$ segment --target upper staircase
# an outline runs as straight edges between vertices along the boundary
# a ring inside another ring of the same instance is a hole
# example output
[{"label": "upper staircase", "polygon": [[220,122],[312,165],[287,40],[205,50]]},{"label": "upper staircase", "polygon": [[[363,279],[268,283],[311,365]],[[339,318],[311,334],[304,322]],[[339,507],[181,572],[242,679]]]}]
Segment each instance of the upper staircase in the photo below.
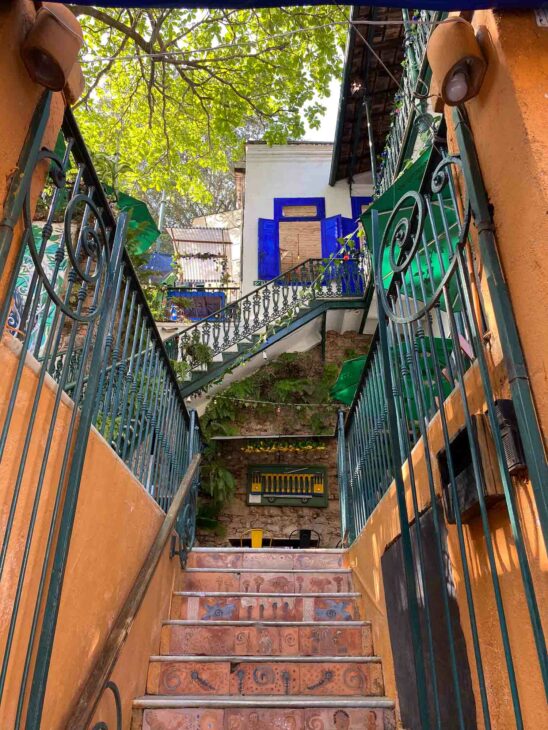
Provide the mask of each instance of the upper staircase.
[{"label": "upper staircase", "polygon": [[366,251],[353,258],[308,259],[272,280],[249,292],[233,303],[166,339],[164,343],[171,359],[187,363],[189,370],[181,389],[185,397],[195,393],[221,377],[229,368],[259,353],[329,310],[338,309],[366,309],[370,289],[370,262]]},{"label": "upper staircase", "polygon": [[134,700],[132,730],[246,730],[303,729],[395,730],[394,703],[385,697],[381,661],[373,652],[370,623],[360,616],[359,594],[354,591],[351,572],[345,565],[345,553],[341,550],[256,550],[201,548],[191,551],[181,590],[173,594],[170,617],[163,622],[159,654],[150,658],[146,695]]}]

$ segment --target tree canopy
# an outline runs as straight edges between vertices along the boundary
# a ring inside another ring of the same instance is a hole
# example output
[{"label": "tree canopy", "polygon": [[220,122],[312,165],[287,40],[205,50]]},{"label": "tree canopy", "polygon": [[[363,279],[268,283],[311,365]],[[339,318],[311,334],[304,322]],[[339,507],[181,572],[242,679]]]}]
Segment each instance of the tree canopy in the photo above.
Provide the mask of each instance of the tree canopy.
[{"label": "tree canopy", "polygon": [[156,10],[102,9],[89,6],[72,7],[83,26],[86,46],[82,61],[88,87],[75,112],[91,150],[115,156],[122,166],[121,182],[126,190],[163,190],[206,203],[212,198],[207,183],[212,171],[226,171],[229,161],[241,153],[242,142],[250,130],[260,129],[263,139],[273,143],[302,137],[306,123],[312,128],[318,127],[324,108],[319,99],[328,96],[330,79],[340,74],[348,10],[337,6],[231,10]]}]

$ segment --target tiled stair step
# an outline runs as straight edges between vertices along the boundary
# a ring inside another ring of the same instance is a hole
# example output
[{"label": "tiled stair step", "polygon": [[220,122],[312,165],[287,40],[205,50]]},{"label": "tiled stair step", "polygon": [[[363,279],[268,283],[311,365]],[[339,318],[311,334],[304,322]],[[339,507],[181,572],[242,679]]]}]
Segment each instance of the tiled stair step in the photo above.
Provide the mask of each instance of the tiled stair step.
[{"label": "tiled stair step", "polygon": [[335,549],[322,550],[318,549],[302,550],[283,550],[272,548],[257,549],[219,548],[194,548],[189,555],[187,566],[192,568],[267,568],[279,570],[337,568],[345,567],[346,551]]},{"label": "tiled stair step", "polygon": [[358,593],[317,593],[313,594],[275,593],[216,593],[176,592],[173,597],[171,609],[171,618],[200,620],[209,622],[223,620],[291,621],[318,620],[346,621],[360,619]]},{"label": "tiled stair step", "polygon": [[379,657],[298,657],[289,659],[285,657],[199,657],[187,656],[175,657],[158,656],[151,657],[147,680],[147,694],[175,695],[182,696],[187,694],[198,695],[295,695],[378,696],[384,693],[381,663]]},{"label": "tiled stair step", "polygon": [[209,592],[282,593],[345,593],[352,592],[352,579],[350,570],[342,569],[321,569],[309,570],[303,569],[287,571],[247,568],[235,569],[231,568],[217,569],[189,568],[183,572],[181,588],[184,592],[192,591]]},{"label": "tiled stair step", "polygon": [[370,697],[366,698],[297,696],[278,698],[257,696],[251,697],[191,697],[185,698],[144,696],[134,701],[134,716],[137,720],[132,726],[132,730],[179,730],[190,728],[203,730],[327,730],[342,728],[349,730],[395,730],[394,703],[386,697]]},{"label": "tiled stair step", "polygon": [[199,623],[171,622],[162,626],[160,653],[164,655],[186,655],[207,656],[222,653],[227,655],[304,656],[369,656],[373,654],[371,625],[367,622],[354,622],[350,625],[344,624],[301,623],[273,624],[245,624],[224,622],[220,625],[205,626]]}]

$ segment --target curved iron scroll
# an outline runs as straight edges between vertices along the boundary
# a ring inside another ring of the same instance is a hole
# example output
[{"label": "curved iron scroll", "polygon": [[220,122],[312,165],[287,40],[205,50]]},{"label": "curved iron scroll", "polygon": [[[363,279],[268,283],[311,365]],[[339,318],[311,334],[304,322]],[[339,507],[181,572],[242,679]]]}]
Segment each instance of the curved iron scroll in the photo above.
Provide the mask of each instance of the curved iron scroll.
[{"label": "curved iron scroll", "polygon": [[[110,679],[105,686],[105,690],[109,689],[113,693],[116,711],[116,730],[123,730],[123,720],[121,698],[119,690],[115,682]],[[91,730],[110,730],[108,724],[103,721],[99,721],[92,726]]]}]

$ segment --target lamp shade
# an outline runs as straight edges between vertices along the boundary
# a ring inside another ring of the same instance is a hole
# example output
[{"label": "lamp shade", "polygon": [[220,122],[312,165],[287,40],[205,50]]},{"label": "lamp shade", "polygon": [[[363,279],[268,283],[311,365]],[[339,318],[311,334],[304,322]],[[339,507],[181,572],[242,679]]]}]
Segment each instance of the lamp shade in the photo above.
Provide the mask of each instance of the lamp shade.
[{"label": "lamp shade", "polygon": [[431,34],[427,47],[427,55],[429,64],[432,70],[432,87],[438,89],[444,102],[450,106],[455,106],[477,95],[481,86],[486,68],[486,63],[475,35],[473,26],[460,17],[451,17],[439,24]]},{"label": "lamp shade", "polygon": [[54,91],[61,91],[66,85],[83,43],[83,36],[81,27],[77,19],[68,8],[60,4],[45,2],[38,11],[34,22],[21,47],[21,53],[23,61],[31,78],[34,82]]}]

